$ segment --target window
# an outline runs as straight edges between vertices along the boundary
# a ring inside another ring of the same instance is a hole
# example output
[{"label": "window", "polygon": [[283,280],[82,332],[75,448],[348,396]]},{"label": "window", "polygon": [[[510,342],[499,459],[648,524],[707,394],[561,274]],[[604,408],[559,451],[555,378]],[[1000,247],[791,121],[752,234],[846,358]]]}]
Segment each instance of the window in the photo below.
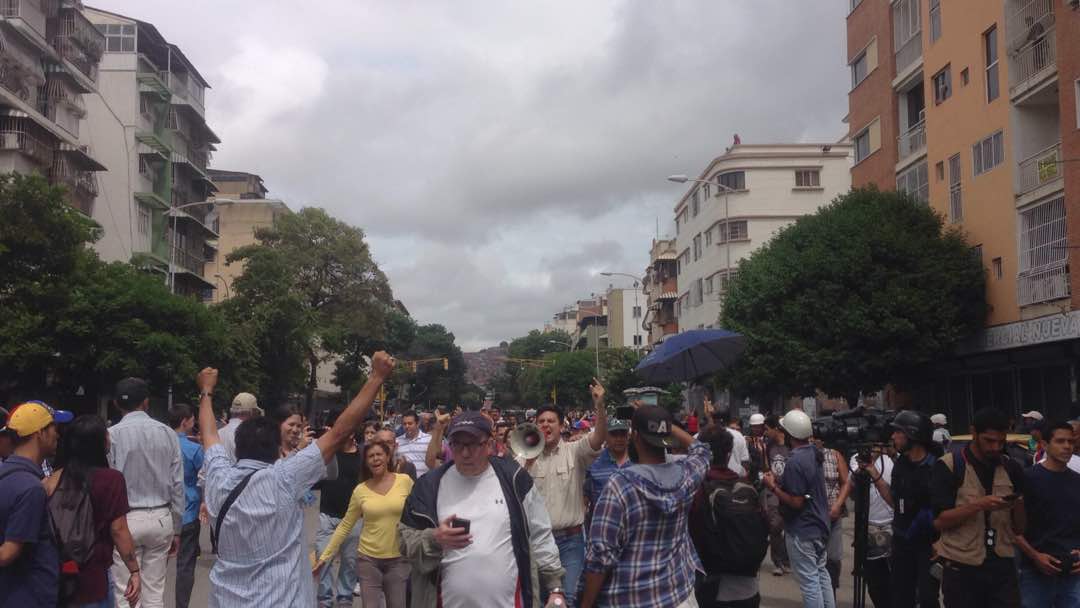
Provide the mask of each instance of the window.
[{"label": "window", "polygon": [[933,84],[935,105],[939,105],[948,99],[951,95],[951,66],[947,65],[943,69],[933,76]]},{"label": "window", "polygon": [[642,344],[642,335],[636,333],[633,337],[633,345],[636,346],[641,346]]},{"label": "window", "polygon": [[985,61],[986,65],[985,71],[986,75],[986,94],[988,103],[997,99],[1000,93],[999,71],[998,64],[997,31],[996,25],[986,32],[983,36]]},{"label": "window", "polygon": [[140,113],[150,121],[152,122],[155,113],[153,103],[149,95],[140,95]]},{"label": "window", "polygon": [[151,233],[151,227],[152,219],[151,211],[145,206],[140,203],[137,207],[138,217],[137,226],[138,234],[142,237],[149,237]]},{"label": "window", "polygon": [[690,293],[691,306],[696,307],[701,305],[703,301],[703,280],[699,278],[692,283],[691,295]]},{"label": "window", "polygon": [[976,259],[981,265],[983,257],[982,244],[971,247],[971,253],[974,259]]},{"label": "window", "polygon": [[850,10],[853,11],[860,5],[862,0],[850,0]]},{"label": "window", "polygon": [[715,277],[711,276],[705,279],[704,288],[704,294],[712,294],[714,290],[714,278]]},{"label": "window", "polygon": [[745,190],[745,172],[741,171],[736,171],[716,175],[716,180],[718,184],[732,190]]},{"label": "window", "polygon": [[906,170],[897,177],[897,191],[908,193],[923,202],[929,202],[928,185],[928,165],[925,163],[921,163]]},{"label": "window", "polygon": [[816,188],[820,187],[820,170],[797,170],[795,173],[795,182],[797,188]]},{"label": "window", "polygon": [[997,257],[992,260],[992,269],[993,275],[995,279],[1003,279],[1002,257]]},{"label": "window", "polygon": [[711,195],[711,184],[706,182],[703,186],[703,196],[706,202],[707,202]]},{"label": "window", "polygon": [[857,87],[867,76],[869,72],[869,64],[866,51],[863,51],[851,64],[852,88]]},{"label": "window", "polygon": [[700,194],[699,189],[695,189],[692,194],[691,207],[691,217],[697,217],[700,211]]},{"label": "window", "polygon": [[642,309],[641,306],[634,306],[632,309],[632,317],[635,318],[640,318],[642,313]]},{"label": "window", "polygon": [[969,83],[969,68],[965,68],[961,70],[961,80],[962,86],[967,86]]},{"label": "window", "polygon": [[1025,305],[1067,297],[1069,293],[1067,266],[1068,258],[1065,202],[1063,198],[1058,198],[1020,212],[1019,225],[1019,274],[1018,279],[1019,305]]},{"label": "window", "polygon": [[702,252],[702,237],[700,233],[693,238],[693,256],[694,262],[701,258]]},{"label": "window", "polygon": [[855,146],[855,162],[856,164],[864,160],[879,149],[881,144],[880,121],[875,118],[872,122],[863,129],[855,134],[853,138]]},{"label": "window", "polygon": [[713,231],[710,229],[704,233],[705,241],[705,246],[707,247],[712,245],[713,237]]},{"label": "window", "polygon": [[950,221],[955,223],[963,220],[961,173],[962,169],[960,155],[956,154],[949,158]]},{"label": "window", "polygon": [[682,316],[682,305],[683,299],[679,298],[675,303],[675,315],[677,318]]},{"label": "window", "polygon": [[942,30],[940,6],[940,0],[930,0],[929,5],[930,29],[930,39],[931,43],[936,41],[942,36]]},{"label": "window", "polygon": [[126,53],[135,52],[136,48],[136,32],[135,25],[131,24],[99,24],[95,26],[106,38],[106,51],[111,53],[120,52]]},{"label": "window", "polygon": [[1003,140],[1003,133],[1000,130],[992,135],[976,143],[972,146],[974,173],[975,177],[989,171],[995,167],[1003,163],[1004,159]]},{"label": "window", "polygon": [[740,221],[729,221],[727,224],[727,234],[728,240],[748,240],[747,220],[742,220]]},{"label": "window", "polygon": [[731,271],[724,271],[716,274],[718,286],[718,290],[721,294],[725,294],[728,290],[732,281],[736,278],[737,272],[733,270]]},{"label": "window", "polygon": [[936,181],[944,181],[944,161],[940,161],[935,164]]}]

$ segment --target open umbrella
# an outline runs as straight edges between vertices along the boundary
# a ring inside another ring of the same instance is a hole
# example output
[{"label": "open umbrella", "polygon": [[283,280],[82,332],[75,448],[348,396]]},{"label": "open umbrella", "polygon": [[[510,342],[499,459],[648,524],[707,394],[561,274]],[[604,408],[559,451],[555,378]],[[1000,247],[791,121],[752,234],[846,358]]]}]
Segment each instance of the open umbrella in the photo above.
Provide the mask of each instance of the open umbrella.
[{"label": "open umbrella", "polygon": [[746,341],[742,334],[721,329],[693,330],[670,336],[640,362],[635,369],[636,373],[647,381],[653,383],[666,383],[693,380],[716,372],[728,366],[738,358],[745,348]]}]

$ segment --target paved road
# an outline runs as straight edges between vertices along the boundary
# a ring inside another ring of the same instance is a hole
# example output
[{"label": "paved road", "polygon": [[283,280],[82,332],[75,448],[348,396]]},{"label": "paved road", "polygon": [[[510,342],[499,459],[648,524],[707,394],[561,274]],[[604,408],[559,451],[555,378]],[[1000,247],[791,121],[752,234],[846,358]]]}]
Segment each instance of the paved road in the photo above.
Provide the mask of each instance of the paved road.
[{"label": "paved road", "polygon": [[[801,597],[796,582],[791,574],[775,578],[771,573],[772,567],[771,562],[767,556],[760,573],[761,603],[762,608],[801,608]],[[204,525],[202,533],[203,556],[199,558],[195,579],[195,585],[190,606],[194,608],[201,608],[207,606],[207,599],[209,570],[213,564],[214,558],[209,549],[210,545],[208,531]],[[852,605],[852,590],[850,573],[852,556],[852,516],[844,520],[845,552],[842,577],[838,600],[838,607],[848,607]],[[317,528],[318,510],[316,506],[305,511],[305,532],[307,538],[313,539]],[[174,584],[175,565],[171,561],[166,594],[166,608],[175,608],[174,597]],[[354,608],[362,608],[358,597],[354,603]]]}]

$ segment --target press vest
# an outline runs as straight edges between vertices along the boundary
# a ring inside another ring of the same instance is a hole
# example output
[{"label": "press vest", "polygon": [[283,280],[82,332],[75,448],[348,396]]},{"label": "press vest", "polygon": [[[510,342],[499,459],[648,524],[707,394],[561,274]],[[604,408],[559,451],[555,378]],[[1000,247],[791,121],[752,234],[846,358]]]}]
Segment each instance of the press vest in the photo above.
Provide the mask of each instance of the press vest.
[{"label": "press vest", "polygon": [[[968,519],[959,526],[943,532],[936,546],[938,552],[943,558],[962,564],[974,566],[982,565],[987,556],[986,531],[988,514],[990,527],[994,532],[994,554],[998,557],[1012,559],[1015,554],[1015,537],[1012,525],[1012,509],[1003,509],[997,511],[981,512]],[[970,465],[964,467],[964,477],[957,491],[956,506],[974,503],[987,495],[975,469]],[[1004,466],[997,465],[994,471],[992,494],[996,496],[1007,496],[1014,493],[1013,484]],[[954,471],[954,453],[948,453],[940,459],[950,471]]]}]

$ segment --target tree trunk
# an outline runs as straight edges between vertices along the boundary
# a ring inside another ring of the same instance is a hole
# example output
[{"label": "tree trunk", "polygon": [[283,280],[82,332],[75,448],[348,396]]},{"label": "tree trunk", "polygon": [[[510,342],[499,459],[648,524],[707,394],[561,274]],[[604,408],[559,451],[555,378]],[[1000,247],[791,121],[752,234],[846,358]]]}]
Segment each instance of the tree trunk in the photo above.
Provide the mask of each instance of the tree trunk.
[{"label": "tree trunk", "polygon": [[314,407],[314,394],[317,387],[317,375],[319,359],[314,353],[308,355],[309,368],[310,366],[309,378],[307,386],[305,410],[307,416],[310,418]]}]

